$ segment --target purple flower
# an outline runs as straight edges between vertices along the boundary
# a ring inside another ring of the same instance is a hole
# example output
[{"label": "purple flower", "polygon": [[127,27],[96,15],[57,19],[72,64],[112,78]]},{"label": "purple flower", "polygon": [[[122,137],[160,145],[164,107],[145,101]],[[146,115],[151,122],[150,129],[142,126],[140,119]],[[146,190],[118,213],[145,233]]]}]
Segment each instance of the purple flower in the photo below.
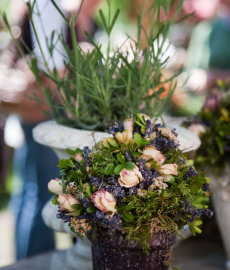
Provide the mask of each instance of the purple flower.
[{"label": "purple flower", "polygon": [[219,100],[217,96],[215,95],[209,95],[211,96],[207,96],[202,108],[202,112],[203,111],[206,109],[208,109],[212,112],[213,112],[218,108],[219,104]]}]

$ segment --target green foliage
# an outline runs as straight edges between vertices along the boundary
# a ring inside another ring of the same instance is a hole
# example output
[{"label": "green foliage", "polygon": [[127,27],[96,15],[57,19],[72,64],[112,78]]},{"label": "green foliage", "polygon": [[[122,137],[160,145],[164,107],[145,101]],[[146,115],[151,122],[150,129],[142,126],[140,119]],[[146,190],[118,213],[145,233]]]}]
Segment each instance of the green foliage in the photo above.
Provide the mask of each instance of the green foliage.
[{"label": "green foliage", "polygon": [[[168,46],[167,36],[170,28],[176,22],[182,7],[183,0],[181,2],[173,19],[166,18],[162,23],[160,20],[160,9],[164,8],[168,15],[169,6],[174,0],[160,1],[154,1],[150,8],[144,13],[144,9],[138,14],[137,33],[138,39],[135,40],[127,34],[127,39],[126,44],[132,42],[131,48],[133,56],[131,61],[128,53],[124,54],[120,47],[114,51],[111,47],[110,36],[119,14],[119,7],[112,15],[111,6],[111,1],[107,1],[108,7],[106,16],[101,10],[99,14],[109,41],[106,56],[101,49],[102,44],[96,44],[87,31],[85,33],[94,46],[93,52],[84,52],[77,42],[75,30],[75,23],[78,23],[78,13],[75,17],[72,13],[69,19],[65,17],[53,0],[52,1],[54,6],[65,20],[70,30],[73,50],[65,44],[63,35],[53,32],[51,40],[51,44],[47,44],[47,48],[50,53],[50,59],[53,59],[53,51],[55,47],[54,37],[58,36],[57,41],[59,40],[63,46],[66,56],[64,61],[65,65],[65,74],[62,78],[58,73],[56,67],[51,71],[44,55],[45,48],[42,48],[38,38],[37,30],[35,27],[33,18],[36,1],[27,3],[32,27],[40,49],[44,64],[44,68],[39,68],[37,64],[38,61],[31,51],[28,52],[31,57],[26,57],[23,52],[18,41],[13,36],[6,15],[2,15],[7,29],[14,40],[23,57],[29,66],[45,96],[45,101],[40,99],[35,93],[33,95],[36,100],[48,104],[52,110],[52,114],[46,113],[60,124],[76,128],[91,130],[104,130],[115,121],[121,122],[127,115],[134,114],[138,111],[148,114],[151,117],[158,117],[171,106],[171,97],[176,86],[175,78],[178,74],[166,79],[163,74],[163,70],[169,61],[169,58],[165,59],[164,57],[167,51],[162,49]],[[140,33],[143,29],[141,22],[143,18],[148,13],[152,13],[152,21],[150,27],[150,32],[144,31],[148,44],[149,48],[142,50],[142,42],[140,39]],[[50,79],[56,85],[56,91],[51,91],[50,87],[44,88],[40,80],[40,74]],[[170,89],[167,98],[163,99],[159,97],[165,90],[164,85],[166,82]],[[150,89],[160,89],[151,95],[149,93]]]},{"label": "green foliage", "polygon": [[[200,169],[210,169],[214,174],[219,175],[223,174],[226,163],[229,159],[229,150],[230,144],[229,140],[230,130],[230,114],[229,110],[230,102],[229,103],[230,94],[229,89],[227,84],[219,80],[218,84],[222,89],[215,90],[210,96],[215,97],[216,96],[219,100],[216,108],[212,111],[207,108],[201,110],[195,118],[188,121],[184,123],[184,126],[187,127],[194,123],[200,123],[204,126],[205,132],[199,135],[202,143],[200,148],[197,151],[195,162],[195,166]],[[208,96],[207,99],[210,97]]]}]

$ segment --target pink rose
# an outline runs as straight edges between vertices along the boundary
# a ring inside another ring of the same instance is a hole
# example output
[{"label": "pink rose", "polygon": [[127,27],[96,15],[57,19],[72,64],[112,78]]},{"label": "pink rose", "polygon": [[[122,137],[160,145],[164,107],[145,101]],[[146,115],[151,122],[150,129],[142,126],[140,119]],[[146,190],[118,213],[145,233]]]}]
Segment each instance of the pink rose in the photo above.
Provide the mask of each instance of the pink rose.
[{"label": "pink rose", "polygon": [[143,151],[143,155],[151,157],[148,159],[152,159],[151,158],[155,161],[156,161],[159,166],[161,166],[164,162],[166,158],[165,159],[164,155],[153,146],[146,146]]},{"label": "pink rose", "polygon": [[63,193],[62,181],[57,178],[56,179],[52,179],[48,184],[48,189],[53,193],[58,195]]},{"label": "pink rose", "polygon": [[68,194],[67,195],[65,194],[60,194],[57,200],[60,204],[60,208],[62,212],[63,211],[66,210],[70,212],[74,212],[75,211],[72,207],[73,204],[79,204],[79,203],[75,198]]},{"label": "pink rose", "polygon": [[189,126],[188,129],[194,133],[198,136],[199,136],[206,131],[204,126],[201,124],[193,124]]},{"label": "pink rose", "polygon": [[120,185],[121,186],[125,186],[123,187],[129,188],[133,186],[136,186],[143,178],[141,173],[136,165],[135,164],[135,168],[132,170],[123,169],[120,173],[120,179],[119,177],[118,181]]},{"label": "pink rose", "polygon": [[102,189],[92,194],[91,199],[91,200],[97,208],[101,210],[101,211],[105,213],[108,212],[116,213],[117,211],[115,207],[116,207],[116,201],[114,197],[111,193],[108,192],[103,189]]},{"label": "pink rose", "polygon": [[178,173],[177,171],[178,165],[174,163],[175,164],[166,164],[161,166],[158,170],[161,175],[177,175]]}]

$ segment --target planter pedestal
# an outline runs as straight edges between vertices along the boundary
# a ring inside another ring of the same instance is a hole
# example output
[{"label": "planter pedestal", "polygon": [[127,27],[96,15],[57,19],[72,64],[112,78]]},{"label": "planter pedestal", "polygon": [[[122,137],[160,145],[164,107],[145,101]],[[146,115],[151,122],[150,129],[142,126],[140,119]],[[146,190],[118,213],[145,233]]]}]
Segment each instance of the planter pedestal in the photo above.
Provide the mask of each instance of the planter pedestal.
[{"label": "planter pedestal", "polygon": [[[62,270],[92,270],[92,264],[91,245],[88,239],[85,236],[84,240],[78,239],[76,243],[70,249],[63,251],[57,251],[52,255],[50,269],[53,270],[61,269]],[[68,223],[64,223],[61,219],[56,218],[58,208],[49,201],[43,209],[42,213],[42,217],[46,225],[50,228],[56,231],[60,232],[64,232],[69,234],[74,237],[77,235],[70,231]]]},{"label": "planter pedestal", "polygon": [[220,176],[210,175],[209,176],[212,180],[211,184],[210,185],[211,189],[213,192],[212,198],[214,206],[214,212],[217,218],[218,227],[219,227],[222,239],[225,249],[228,260],[226,263],[226,270],[230,270],[230,167],[227,163],[226,165],[224,174]]}]

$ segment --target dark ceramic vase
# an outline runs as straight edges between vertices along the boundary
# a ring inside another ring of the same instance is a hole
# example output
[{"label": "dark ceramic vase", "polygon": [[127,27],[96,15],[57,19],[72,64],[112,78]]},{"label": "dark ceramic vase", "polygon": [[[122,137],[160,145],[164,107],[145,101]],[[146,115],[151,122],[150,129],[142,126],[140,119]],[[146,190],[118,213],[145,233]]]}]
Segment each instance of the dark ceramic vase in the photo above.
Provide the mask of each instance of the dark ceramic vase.
[{"label": "dark ceramic vase", "polygon": [[174,235],[170,235],[165,232],[159,232],[154,234],[150,241],[150,251],[148,255],[144,254],[141,247],[134,241],[125,241],[125,235],[118,232],[109,235],[107,229],[98,228],[94,228],[88,235],[89,240],[92,244],[93,270],[124,270],[128,269],[133,270],[169,270],[170,268],[167,262],[169,261],[172,250],[172,246],[174,245],[176,236]]}]

